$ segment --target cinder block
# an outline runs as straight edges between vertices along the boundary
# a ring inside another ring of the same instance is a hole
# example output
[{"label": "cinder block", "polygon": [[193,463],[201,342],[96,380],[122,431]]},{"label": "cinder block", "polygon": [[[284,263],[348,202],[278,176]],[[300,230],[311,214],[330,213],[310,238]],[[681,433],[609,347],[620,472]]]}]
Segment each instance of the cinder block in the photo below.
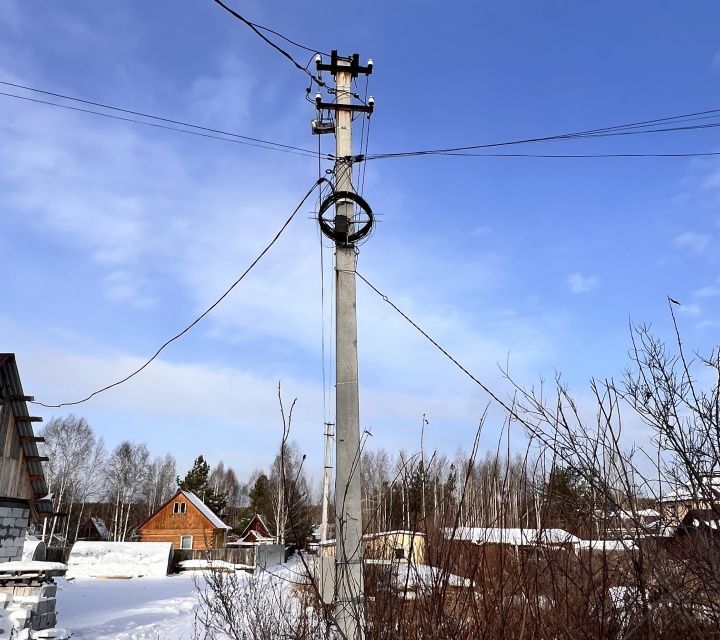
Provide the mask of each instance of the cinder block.
[{"label": "cinder block", "polygon": [[1,524],[6,527],[15,525],[15,518],[13,517],[8,516],[4,516],[3,515]]},{"label": "cinder block", "polygon": [[43,585],[42,589],[42,593],[43,597],[50,598],[55,598],[57,593],[57,585],[53,583],[54,584],[47,584]]},{"label": "cinder block", "polygon": [[15,517],[23,517],[25,510],[26,509],[20,508],[12,508],[10,516]]}]

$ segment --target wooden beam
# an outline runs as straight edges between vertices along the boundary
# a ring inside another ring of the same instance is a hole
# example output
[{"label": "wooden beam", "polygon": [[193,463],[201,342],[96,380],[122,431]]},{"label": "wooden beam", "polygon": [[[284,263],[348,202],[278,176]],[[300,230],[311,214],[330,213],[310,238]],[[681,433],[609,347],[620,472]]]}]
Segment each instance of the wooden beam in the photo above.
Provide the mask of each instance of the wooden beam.
[{"label": "wooden beam", "polygon": [[28,461],[49,461],[49,457],[45,456],[25,456],[25,460]]},{"label": "wooden beam", "polygon": [[43,478],[43,475],[39,474],[30,474],[29,477],[31,481],[33,481],[38,480]]},{"label": "wooden beam", "polygon": [[30,422],[43,422],[43,418],[42,417],[34,416],[22,416],[14,415],[15,421]]},{"label": "wooden beam", "polygon": [[11,396],[7,397],[8,402],[9,401],[19,401],[32,402],[36,399],[34,398],[36,397],[28,395],[24,395],[22,396]]},{"label": "wooden beam", "polygon": [[21,436],[20,439],[21,443],[26,443],[30,442],[43,443],[45,442],[45,438],[40,436]]}]

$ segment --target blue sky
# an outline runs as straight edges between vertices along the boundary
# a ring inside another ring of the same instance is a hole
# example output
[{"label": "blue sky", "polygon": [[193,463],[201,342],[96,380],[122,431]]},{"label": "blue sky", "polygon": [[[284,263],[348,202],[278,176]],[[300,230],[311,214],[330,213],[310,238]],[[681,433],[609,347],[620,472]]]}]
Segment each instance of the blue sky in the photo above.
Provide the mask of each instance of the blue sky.
[{"label": "blue sky", "polygon": [[[359,269],[495,389],[502,389],[497,363],[507,362],[522,384],[559,372],[582,397],[591,376],[619,376],[627,361],[629,319],[651,323],[662,336],[669,331],[666,295],[683,301],[679,319],[688,344],[699,349],[717,343],[719,288],[720,162],[707,159],[548,159],[431,157],[368,162],[365,195],[383,220],[361,251]],[[197,138],[0,97],[0,251],[5,266],[0,309],[0,350],[16,352],[26,390],[45,402],[73,400],[124,375],[218,295],[265,245],[318,174],[314,160]],[[370,153],[470,144],[573,131],[720,107],[720,7],[716,3],[584,2],[420,3],[350,3],[329,8],[313,3],[233,3],[247,17],[309,45],[374,58],[370,92],[377,100],[370,133]],[[319,242],[309,203],[274,249],[225,304],[133,381],[73,410],[87,417],[112,446],[124,438],[147,441],[154,453],[173,452],[185,467],[198,452],[233,465],[242,476],[270,461],[279,438],[276,386],[281,379],[287,398],[299,397],[294,435],[317,471],[322,451],[321,315]],[[0,0],[0,79],[313,149],[305,78],[284,59],[208,0],[40,3]],[[475,386],[359,284],[359,328],[362,418],[377,447],[417,449],[421,414],[428,413],[428,445],[449,454],[468,446],[485,399]],[[549,143],[522,149],[550,153],[720,151],[715,128],[688,133]]]}]

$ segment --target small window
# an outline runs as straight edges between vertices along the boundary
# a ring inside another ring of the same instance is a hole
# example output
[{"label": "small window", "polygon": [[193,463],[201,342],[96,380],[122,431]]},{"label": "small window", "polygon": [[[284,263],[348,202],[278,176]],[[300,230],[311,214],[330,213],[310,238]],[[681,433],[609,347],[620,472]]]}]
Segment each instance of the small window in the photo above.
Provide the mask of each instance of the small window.
[{"label": "small window", "polygon": [[173,506],[173,513],[176,514],[182,514],[186,513],[186,503],[182,502],[175,502]]},{"label": "small window", "polygon": [[405,555],[405,552],[403,548],[395,548],[394,551],[394,558],[397,559],[404,559]]},{"label": "small window", "polygon": [[193,537],[192,535],[184,535],[182,536],[181,537],[181,549],[191,550],[192,549]]}]

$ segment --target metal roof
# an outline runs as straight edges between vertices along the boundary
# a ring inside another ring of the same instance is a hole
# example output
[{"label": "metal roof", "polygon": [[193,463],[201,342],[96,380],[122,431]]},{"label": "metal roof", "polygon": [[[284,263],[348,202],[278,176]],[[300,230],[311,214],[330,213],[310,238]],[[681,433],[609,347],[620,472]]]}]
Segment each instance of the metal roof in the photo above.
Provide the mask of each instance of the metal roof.
[{"label": "metal roof", "polygon": [[179,490],[187,499],[191,501],[196,508],[212,523],[215,528],[226,529],[230,529],[231,527],[225,524],[201,499],[193,493],[186,490]]}]

